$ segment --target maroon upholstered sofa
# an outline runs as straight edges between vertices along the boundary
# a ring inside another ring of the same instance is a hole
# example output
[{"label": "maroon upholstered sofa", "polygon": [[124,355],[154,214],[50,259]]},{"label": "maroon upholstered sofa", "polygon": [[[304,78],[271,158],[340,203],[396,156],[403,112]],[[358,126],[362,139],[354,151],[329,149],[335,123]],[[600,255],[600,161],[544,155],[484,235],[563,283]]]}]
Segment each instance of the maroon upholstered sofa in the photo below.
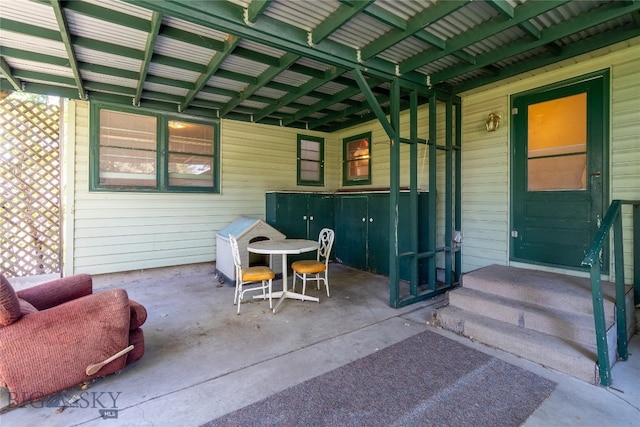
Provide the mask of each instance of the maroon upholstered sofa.
[{"label": "maroon upholstered sofa", "polygon": [[[144,336],[140,326],[146,321],[147,313],[142,305],[129,299],[125,289],[114,289],[93,293],[91,276],[80,274],[55,280],[16,292],[4,276],[0,274],[0,386],[8,388],[12,406],[18,406],[56,393],[90,380],[120,371],[127,365],[140,359],[144,353]],[[89,365],[103,361],[131,345],[135,346],[132,350],[104,366],[94,374],[88,376],[86,372]]]}]

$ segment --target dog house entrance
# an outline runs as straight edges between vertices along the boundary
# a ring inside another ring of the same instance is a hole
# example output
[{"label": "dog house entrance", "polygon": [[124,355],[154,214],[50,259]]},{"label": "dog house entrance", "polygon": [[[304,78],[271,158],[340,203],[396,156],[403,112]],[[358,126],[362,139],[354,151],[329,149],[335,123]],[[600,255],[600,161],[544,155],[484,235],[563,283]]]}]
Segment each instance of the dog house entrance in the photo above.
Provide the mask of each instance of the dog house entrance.
[{"label": "dog house entrance", "polygon": [[[265,266],[269,267],[269,254],[258,254],[250,252],[248,253],[249,261],[249,267],[258,266]],[[249,244],[261,241],[270,240],[268,237],[263,236],[259,236],[253,238],[249,240]]]}]

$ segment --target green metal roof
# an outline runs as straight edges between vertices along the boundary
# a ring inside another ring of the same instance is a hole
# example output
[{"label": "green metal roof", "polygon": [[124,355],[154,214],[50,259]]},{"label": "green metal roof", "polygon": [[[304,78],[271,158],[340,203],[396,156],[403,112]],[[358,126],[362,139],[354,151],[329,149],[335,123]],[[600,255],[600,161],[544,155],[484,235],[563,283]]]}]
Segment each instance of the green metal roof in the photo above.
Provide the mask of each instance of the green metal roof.
[{"label": "green metal roof", "polygon": [[0,0],[0,89],[99,100],[175,112],[326,131],[334,131],[375,117],[352,75],[352,69],[362,72],[383,108],[389,98],[389,81],[397,77],[408,87],[456,94],[640,35],[640,2],[597,0],[566,1],[506,0],[469,1],[465,0],[321,0],[313,1],[279,0],[186,0],[86,0],[60,1]]}]

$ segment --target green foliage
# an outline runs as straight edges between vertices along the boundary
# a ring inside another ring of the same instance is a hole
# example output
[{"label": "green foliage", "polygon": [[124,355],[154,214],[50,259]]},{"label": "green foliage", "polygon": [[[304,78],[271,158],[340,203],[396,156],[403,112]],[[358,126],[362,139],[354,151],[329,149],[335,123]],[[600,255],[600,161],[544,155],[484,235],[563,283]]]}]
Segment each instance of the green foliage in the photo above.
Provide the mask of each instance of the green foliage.
[{"label": "green foliage", "polygon": [[30,101],[39,104],[54,105],[59,104],[61,98],[39,94],[20,92],[15,91],[8,97],[15,99],[23,101]]}]

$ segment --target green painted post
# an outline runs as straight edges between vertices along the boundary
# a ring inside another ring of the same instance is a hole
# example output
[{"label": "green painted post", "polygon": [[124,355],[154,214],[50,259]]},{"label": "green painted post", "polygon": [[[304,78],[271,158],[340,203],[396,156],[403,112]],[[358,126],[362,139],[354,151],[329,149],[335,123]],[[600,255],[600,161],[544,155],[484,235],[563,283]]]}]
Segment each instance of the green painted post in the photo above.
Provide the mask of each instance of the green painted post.
[{"label": "green painted post", "polygon": [[[461,103],[459,99],[456,100],[455,119],[455,135],[456,145],[455,150],[456,154],[455,167],[455,230],[462,230],[461,218],[462,214],[461,198],[462,192],[462,112]],[[459,248],[455,255],[455,283],[460,284],[462,269],[462,255],[461,248]]]},{"label": "green painted post", "polygon": [[618,349],[618,357],[622,360],[627,360],[628,356],[627,345],[626,303],[625,298],[624,260],[623,247],[623,235],[621,207],[620,207],[614,220],[614,246],[615,268],[616,307],[618,341],[617,345]]},{"label": "green painted post", "polygon": [[445,142],[446,146],[445,157],[445,231],[444,229],[445,239],[444,247],[445,253],[445,286],[449,287],[452,283],[452,275],[453,225],[453,137],[452,133],[453,131],[452,102],[449,98],[446,103],[445,120]]},{"label": "green painted post", "polygon": [[595,326],[596,332],[596,340],[598,356],[598,361],[600,380],[601,386],[610,387],[610,369],[606,331],[605,317],[604,312],[602,290],[600,274],[600,264],[597,260],[591,267],[590,272]]},{"label": "green painted post", "polygon": [[435,93],[429,97],[429,169],[429,204],[428,209],[429,213],[428,242],[428,251],[435,255],[429,257],[428,264],[428,283],[431,290],[436,290],[436,258],[435,254],[436,250],[436,225],[437,211],[436,207],[437,175],[437,97]]},{"label": "green painted post", "polygon": [[400,177],[400,139],[399,135],[400,111],[400,85],[397,79],[394,79],[391,84],[391,99],[390,126],[392,130],[392,135],[390,135],[390,192],[389,207],[390,211],[389,218],[389,269],[390,291],[390,305],[395,308],[399,307],[399,263],[398,240],[398,220]]},{"label": "green painted post", "polygon": [[640,203],[635,203],[633,206],[633,246],[632,250],[634,262],[634,304],[636,305],[640,304]]},{"label": "green painted post", "polygon": [[419,270],[419,261],[417,255],[419,251],[418,239],[419,235],[418,202],[418,119],[418,94],[415,90],[410,93],[410,177],[410,250],[413,254],[410,261],[411,274],[410,275],[410,293],[413,297],[418,295]]}]

